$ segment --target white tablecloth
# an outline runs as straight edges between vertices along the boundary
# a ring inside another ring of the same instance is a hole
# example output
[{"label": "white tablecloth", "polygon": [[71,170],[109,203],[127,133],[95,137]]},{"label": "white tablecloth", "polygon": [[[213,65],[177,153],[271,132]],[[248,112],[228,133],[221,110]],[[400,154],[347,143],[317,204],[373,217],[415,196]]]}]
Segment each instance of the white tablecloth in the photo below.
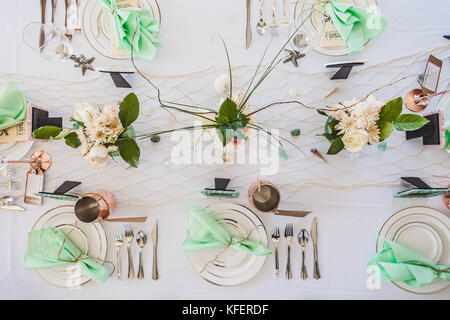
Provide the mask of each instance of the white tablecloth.
[{"label": "white tablecloth", "polygon": [[[69,150],[59,142],[35,143],[31,151],[43,148],[50,152],[54,163],[47,175],[46,190],[51,190],[65,179],[82,181],[83,190],[91,190],[102,186],[114,192],[120,202],[116,216],[150,215],[150,221],[134,228],[150,232],[154,217],[160,221],[159,267],[160,277],[158,281],[151,281],[151,247],[144,253],[147,278],[143,280],[117,280],[112,278],[102,285],[91,283],[75,291],[54,288],[41,281],[35,272],[23,268],[23,255],[27,246],[27,233],[40,215],[61,202],[46,199],[42,207],[25,205],[26,211],[22,213],[0,213],[0,298],[87,299],[103,298],[130,299],[388,299],[408,298],[442,299],[450,297],[450,290],[431,295],[419,296],[405,292],[387,282],[382,284],[380,289],[369,290],[367,284],[366,262],[375,254],[375,241],[380,227],[387,218],[400,209],[416,205],[429,206],[449,214],[439,197],[422,200],[393,199],[392,194],[402,189],[398,184],[401,173],[415,174],[443,184],[446,180],[432,175],[449,176],[448,154],[443,151],[422,151],[419,142],[405,142],[402,134],[396,134],[390,139],[387,152],[364,152],[355,159],[342,155],[330,157],[328,166],[312,156],[307,159],[289,147],[290,159],[281,163],[280,174],[266,178],[278,184],[283,194],[283,209],[312,209],[319,222],[319,256],[322,279],[300,280],[300,250],[296,244],[293,251],[293,280],[275,279],[273,275],[273,259],[269,256],[262,271],[248,283],[236,288],[215,287],[200,279],[191,268],[180,247],[185,235],[184,224],[185,204],[200,206],[207,204],[198,191],[211,185],[215,176],[232,177],[231,186],[241,191],[240,203],[247,204],[246,193],[248,186],[260,176],[258,168],[238,165],[193,166],[177,166],[169,162],[171,142],[169,136],[163,136],[159,145],[147,142],[142,145],[143,159],[138,170],[129,169],[120,163],[97,171],[87,170],[77,151]],[[356,69],[347,81],[332,83],[322,66],[328,62],[346,59],[326,56],[311,52],[301,62],[300,71],[284,65],[271,77],[255,98],[254,104],[262,104],[274,99],[288,97],[289,90],[295,89],[299,98],[309,103],[325,104],[321,97],[334,85],[339,86],[339,93],[326,101],[341,101],[366,94],[370,90],[400,76],[423,72],[428,53],[434,53],[444,60],[441,87],[446,86],[449,80],[448,59],[450,46],[442,36],[450,31],[449,1],[382,1],[378,2],[389,23],[382,37],[369,42],[364,51],[348,58],[368,60],[366,66]],[[224,52],[219,42],[213,39],[217,33],[227,41],[238,85],[245,82],[270,38],[259,39],[255,32],[251,49],[245,50],[245,1],[198,0],[194,1],[173,0],[160,3],[163,19],[161,38],[163,44],[156,61],[139,63],[173,99],[182,96],[175,87],[201,102],[214,106],[219,98],[214,92],[212,81],[226,68]],[[88,101],[94,103],[111,103],[123,97],[129,91],[115,89],[107,78],[91,73],[84,78],[69,64],[49,63],[21,43],[21,33],[25,25],[40,18],[39,1],[20,0],[4,3],[0,21],[2,50],[0,62],[0,86],[10,80],[16,81],[32,102],[68,117],[74,103]],[[259,122],[281,129],[281,134],[288,139],[290,129],[300,127],[303,135],[295,141],[306,151],[313,147],[326,152],[326,142],[315,136],[321,129],[323,118],[311,112],[289,106],[284,109],[286,117],[280,117],[279,108],[260,115]],[[141,115],[139,127],[154,130],[166,125],[177,125],[165,112],[158,109],[150,97],[154,94],[141,80],[133,90],[139,95],[142,107],[153,109],[150,116]],[[269,231],[275,226],[283,227],[288,222],[293,222],[297,233],[301,227],[309,228],[313,215],[305,219],[297,219],[259,214]],[[73,40],[78,51],[97,58],[97,65],[119,64],[102,58],[89,47],[82,35]],[[408,89],[415,87],[415,78],[378,94],[385,99],[405,94]],[[110,238],[123,227],[119,224],[108,224],[106,228]],[[16,166],[16,179],[24,182],[26,166]],[[57,24],[63,25],[63,2],[59,1]],[[257,8],[254,0],[252,24],[256,24]],[[282,241],[281,264],[284,269],[285,247]],[[110,239],[109,259],[114,260],[113,244]],[[192,119],[180,117],[180,122],[192,123]],[[280,43],[277,39],[272,45],[273,52]]]}]

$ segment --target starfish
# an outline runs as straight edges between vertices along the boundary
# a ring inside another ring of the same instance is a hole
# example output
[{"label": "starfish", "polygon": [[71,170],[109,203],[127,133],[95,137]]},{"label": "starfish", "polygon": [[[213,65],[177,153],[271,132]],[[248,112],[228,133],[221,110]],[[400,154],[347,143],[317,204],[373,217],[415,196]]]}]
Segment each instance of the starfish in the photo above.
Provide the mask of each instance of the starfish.
[{"label": "starfish", "polygon": [[69,58],[76,63],[75,64],[74,67],[77,68],[81,68],[82,75],[84,76],[87,70],[95,71],[95,69],[92,65],[92,64],[95,59],[95,57],[94,57],[87,59],[86,58],[83,54],[80,54],[80,57],[73,55]]},{"label": "starfish", "polygon": [[297,60],[302,58],[305,57],[305,54],[301,53],[300,52],[296,50],[292,50],[284,49],[285,53],[287,53],[287,55],[283,61],[283,63],[285,63],[292,62],[295,67],[298,67],[298,63]]}]

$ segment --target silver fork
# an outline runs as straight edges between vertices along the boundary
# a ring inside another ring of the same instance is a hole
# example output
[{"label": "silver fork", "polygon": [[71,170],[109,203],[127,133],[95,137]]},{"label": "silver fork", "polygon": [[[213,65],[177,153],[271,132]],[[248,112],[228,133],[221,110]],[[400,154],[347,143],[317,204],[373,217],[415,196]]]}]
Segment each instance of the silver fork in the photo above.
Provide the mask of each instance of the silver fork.
[{"label": "silver fork", "polygon": [[123,243],[123,238],[121,233],[115,233],[114,237],[115,241],[116,253],[116,275],[119,280],[121,277],[121,272],[120,249]]},{"label": "silver fork", "polygon": [[293,225],[292,223],[288,223],[286,226],[285,231],[285,238],[287,239],[288,247],[287,259],[286,272],[286,278],[288,279],[292,279],[292,272],[290,259],[291,243],[293,236]]},{"label": "silver fork", "polygon": [[14,173],[15,173],[13,169],[5,168],[4,168],[0,170],[0,174],[5,177],[9,177],[14,175]]},{"label": "silver fork", "polygon": [[20,190],[21,188],[21,184],[15,181],[9,180],[8,182],[1,184],[0,183],[0,187],[2,187],[6,188],[6,189],[11,191],[12,190]]},{"label": "silver fork", "polygon": [[275,275],[278,276],[279,274],[279,262],[278,251],[278,247],[280,235],[279,229],[280,228],[276,227],[273,232],[272,235],[272,240],[275,250]]},{"label": "silver fork", "polygon": [[127,242],[128,263],[128,278],[130,279],[134,278],[134,270],[132,261],[130,245],[134,237],[132,229],[130,225],[128,224],[126,225],[125,226],[125,235]]}]

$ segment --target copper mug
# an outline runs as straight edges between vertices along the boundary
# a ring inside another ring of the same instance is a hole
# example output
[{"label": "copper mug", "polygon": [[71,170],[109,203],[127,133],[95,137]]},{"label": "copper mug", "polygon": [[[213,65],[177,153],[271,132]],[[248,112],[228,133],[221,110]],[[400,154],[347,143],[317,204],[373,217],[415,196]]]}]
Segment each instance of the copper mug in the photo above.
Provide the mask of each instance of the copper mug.
[{"label": "copper mug", "polygon": [[312,211],[302,211],[282,210],[278,209],[279,204],[281,199],[281,195],[279,189],[273,183],[266,181],[257,181],[250,186],[248,193],[248,198],[251,205],[260,211],[265,212],[271,212],[276,215],[280,215],[298,217],[304,217]]},{"label": "copper mug", "polygon": [[77,218],[81,221],[86,223],[95,222],[99,222],[108,218],[111,213],[115,210],[116,206],[116,201],[114,195],[110,192],[106,190],[96,190],[98,191],[91,192],[84,194],[79,198],[75,204],[75,214]]}]

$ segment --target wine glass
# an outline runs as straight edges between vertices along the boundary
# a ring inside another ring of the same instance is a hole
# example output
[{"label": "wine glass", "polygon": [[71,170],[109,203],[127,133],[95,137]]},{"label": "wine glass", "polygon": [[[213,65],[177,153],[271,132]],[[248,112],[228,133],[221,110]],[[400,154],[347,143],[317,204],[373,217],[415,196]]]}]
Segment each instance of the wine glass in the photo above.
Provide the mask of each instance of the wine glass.
[{"label": "wine glass", "polygon": [[58,29],[53,25],[48,25],[37,22],[32,22],[23,28],[22,39],[25,44],[46,60],[53,61],[60,61],[69,60],[74,51],[69,39],[63,34],[65,33]]},{"label": "wine glass", "polygon": [[298,0],[293,11],[295,11],[294,22],[292,28],[292,32],[297,30],[296,34],[292,37],[290,46],[303,53],[305,53],[318,46],[319,44],[325,23],[325,16],[316,7],[315,0],[304,0],[301,6]]}]

